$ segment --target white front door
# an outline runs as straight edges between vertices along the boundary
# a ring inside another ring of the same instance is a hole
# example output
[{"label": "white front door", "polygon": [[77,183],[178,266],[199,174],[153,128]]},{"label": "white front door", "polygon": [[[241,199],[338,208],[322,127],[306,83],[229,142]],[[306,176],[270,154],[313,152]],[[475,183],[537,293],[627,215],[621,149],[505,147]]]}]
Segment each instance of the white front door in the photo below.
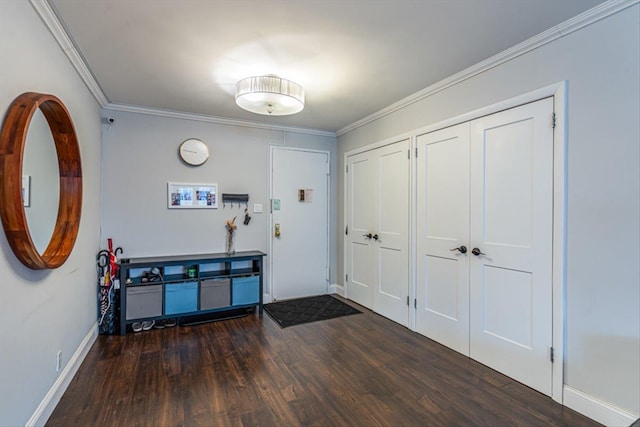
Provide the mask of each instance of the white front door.
[{"label": "white front door", "polygon": [[471,122],[470,205],[470,250],[480,254],[470,254],[470,353],[471,357],[547,395],[551,395],[552,377],[552,365],[549,354],[552,343],[552,262],[553,182],[553,130],[551,124],[553,98],[547,98],[540,101],[494,114]]},{"label": "white front door", "polygon": [[408,325],[408,307],[407,303],[409,280],[409,189],[410,181],[409,140],[404,140],[392,144],[347,157],[347,194],[346,279],[347,297],[403,325]]},{"label": "white front door", "polygon": [[417,179],[417,277],[416,331],[465,355],[469,355],[469,171],[469,122],[452,127],[418,136]]},{"label": "white front door", "polygon": [[[272,201],[271,228],[271,250],[270,263],[272,298],[278,300],[324,294],[328,291],[329,272],[328,255],[329,229],[329,152],[276,147],[271,148],[271,195]],[[276,228],[280,230],[276,237]]]}]

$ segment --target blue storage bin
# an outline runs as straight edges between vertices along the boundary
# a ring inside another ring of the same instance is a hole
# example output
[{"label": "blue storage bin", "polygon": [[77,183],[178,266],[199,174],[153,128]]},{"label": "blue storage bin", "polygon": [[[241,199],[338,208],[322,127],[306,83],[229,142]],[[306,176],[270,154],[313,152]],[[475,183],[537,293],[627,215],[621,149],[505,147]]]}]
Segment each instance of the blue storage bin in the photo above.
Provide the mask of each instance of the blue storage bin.
[{"label": "blue storage bin", "polygon": [[167,315],[192,312],[197,311],[198,287],[198,281],[190,281],[186,282],[173,284],[165,284],[165,309],[164,314]]},{"label": "blue storage bin", "polygon": [[232,305],[240,305],[259,304],[259,275],[254,276],[246,277],[238,277],[232,279]]}]

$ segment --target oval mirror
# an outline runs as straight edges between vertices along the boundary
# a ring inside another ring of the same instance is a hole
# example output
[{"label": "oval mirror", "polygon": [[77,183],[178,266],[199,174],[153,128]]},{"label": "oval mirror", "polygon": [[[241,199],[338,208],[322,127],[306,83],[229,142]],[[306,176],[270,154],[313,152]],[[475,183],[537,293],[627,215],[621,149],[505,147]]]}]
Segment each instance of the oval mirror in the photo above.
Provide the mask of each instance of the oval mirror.
[{"label": "oval mirror", "polygon": [[[11,104],[5,118],[0,136],[0,215],[8,242],[17,258],[26,266],[33,269],[57,268],[63,264],[70,254],[75,242],[79,228],[82,200],[82,178],[80,154],[76,133],[70,115],[64,105],[56,96],[30,92],[18,96]],[[23,186],[23,182],[29,185],[29,175],[23,175],[24,159],[27,136],[31,131],[32,120],[34,132],[38,129],[37,116],[38,110],[43,114],[49,129],[57,158],[57,177],[59,192],[56,205],[52,208],[57,211],[52,232],[36,230],[32,233],[30,226],[33,221],[28,222],[24,204],[35,204],[35,197],[47,197],[30,193],[31,185]],[[36,234],[40,236],[50,235],[50,239],[45,238],[36,245],[33,238]]]}]

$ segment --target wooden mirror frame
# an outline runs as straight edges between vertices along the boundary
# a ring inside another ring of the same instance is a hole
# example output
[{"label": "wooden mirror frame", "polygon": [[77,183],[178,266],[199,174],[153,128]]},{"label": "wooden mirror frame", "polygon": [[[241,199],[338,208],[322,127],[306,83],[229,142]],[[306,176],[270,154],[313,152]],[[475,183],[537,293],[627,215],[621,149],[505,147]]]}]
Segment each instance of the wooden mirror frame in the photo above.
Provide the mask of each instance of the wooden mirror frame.
[{"label": "wooden mirror frame", "polygon": [[[27,92],[17,97],[10,105],[0,133],[0,213],[7,240],[17,258],[26,266],[32,269],[50,269],[60,267],[69,256],[76,240],[80,221],[82,201],[82,176],[79,146],[72,120],[64,104],[56,96],[31,92]],[[43,254],[39,253],[32,240],[26,218],[22,197],[22,172],[24,149],[31,119],[38,107],[43,114],[49,126],[56,148],[60,180],[59,187],[59,198],[57,218],[51,239]]]}]

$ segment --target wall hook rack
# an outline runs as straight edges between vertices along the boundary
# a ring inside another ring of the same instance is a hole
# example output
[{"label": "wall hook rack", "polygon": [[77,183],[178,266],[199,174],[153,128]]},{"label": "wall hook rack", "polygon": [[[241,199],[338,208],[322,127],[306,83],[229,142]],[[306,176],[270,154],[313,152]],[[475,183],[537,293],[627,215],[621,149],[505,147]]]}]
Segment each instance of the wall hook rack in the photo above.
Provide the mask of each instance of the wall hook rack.
[{"label": "wall hook rack", "polygon": [[234,203],[237,203],[239,207],[243,202],[248,209],[248,205],[249,195],[247,194],[239,194],[223,193],[222,196],[223,208],[226,207],[226,203],[230,203],[232,208]]}]

